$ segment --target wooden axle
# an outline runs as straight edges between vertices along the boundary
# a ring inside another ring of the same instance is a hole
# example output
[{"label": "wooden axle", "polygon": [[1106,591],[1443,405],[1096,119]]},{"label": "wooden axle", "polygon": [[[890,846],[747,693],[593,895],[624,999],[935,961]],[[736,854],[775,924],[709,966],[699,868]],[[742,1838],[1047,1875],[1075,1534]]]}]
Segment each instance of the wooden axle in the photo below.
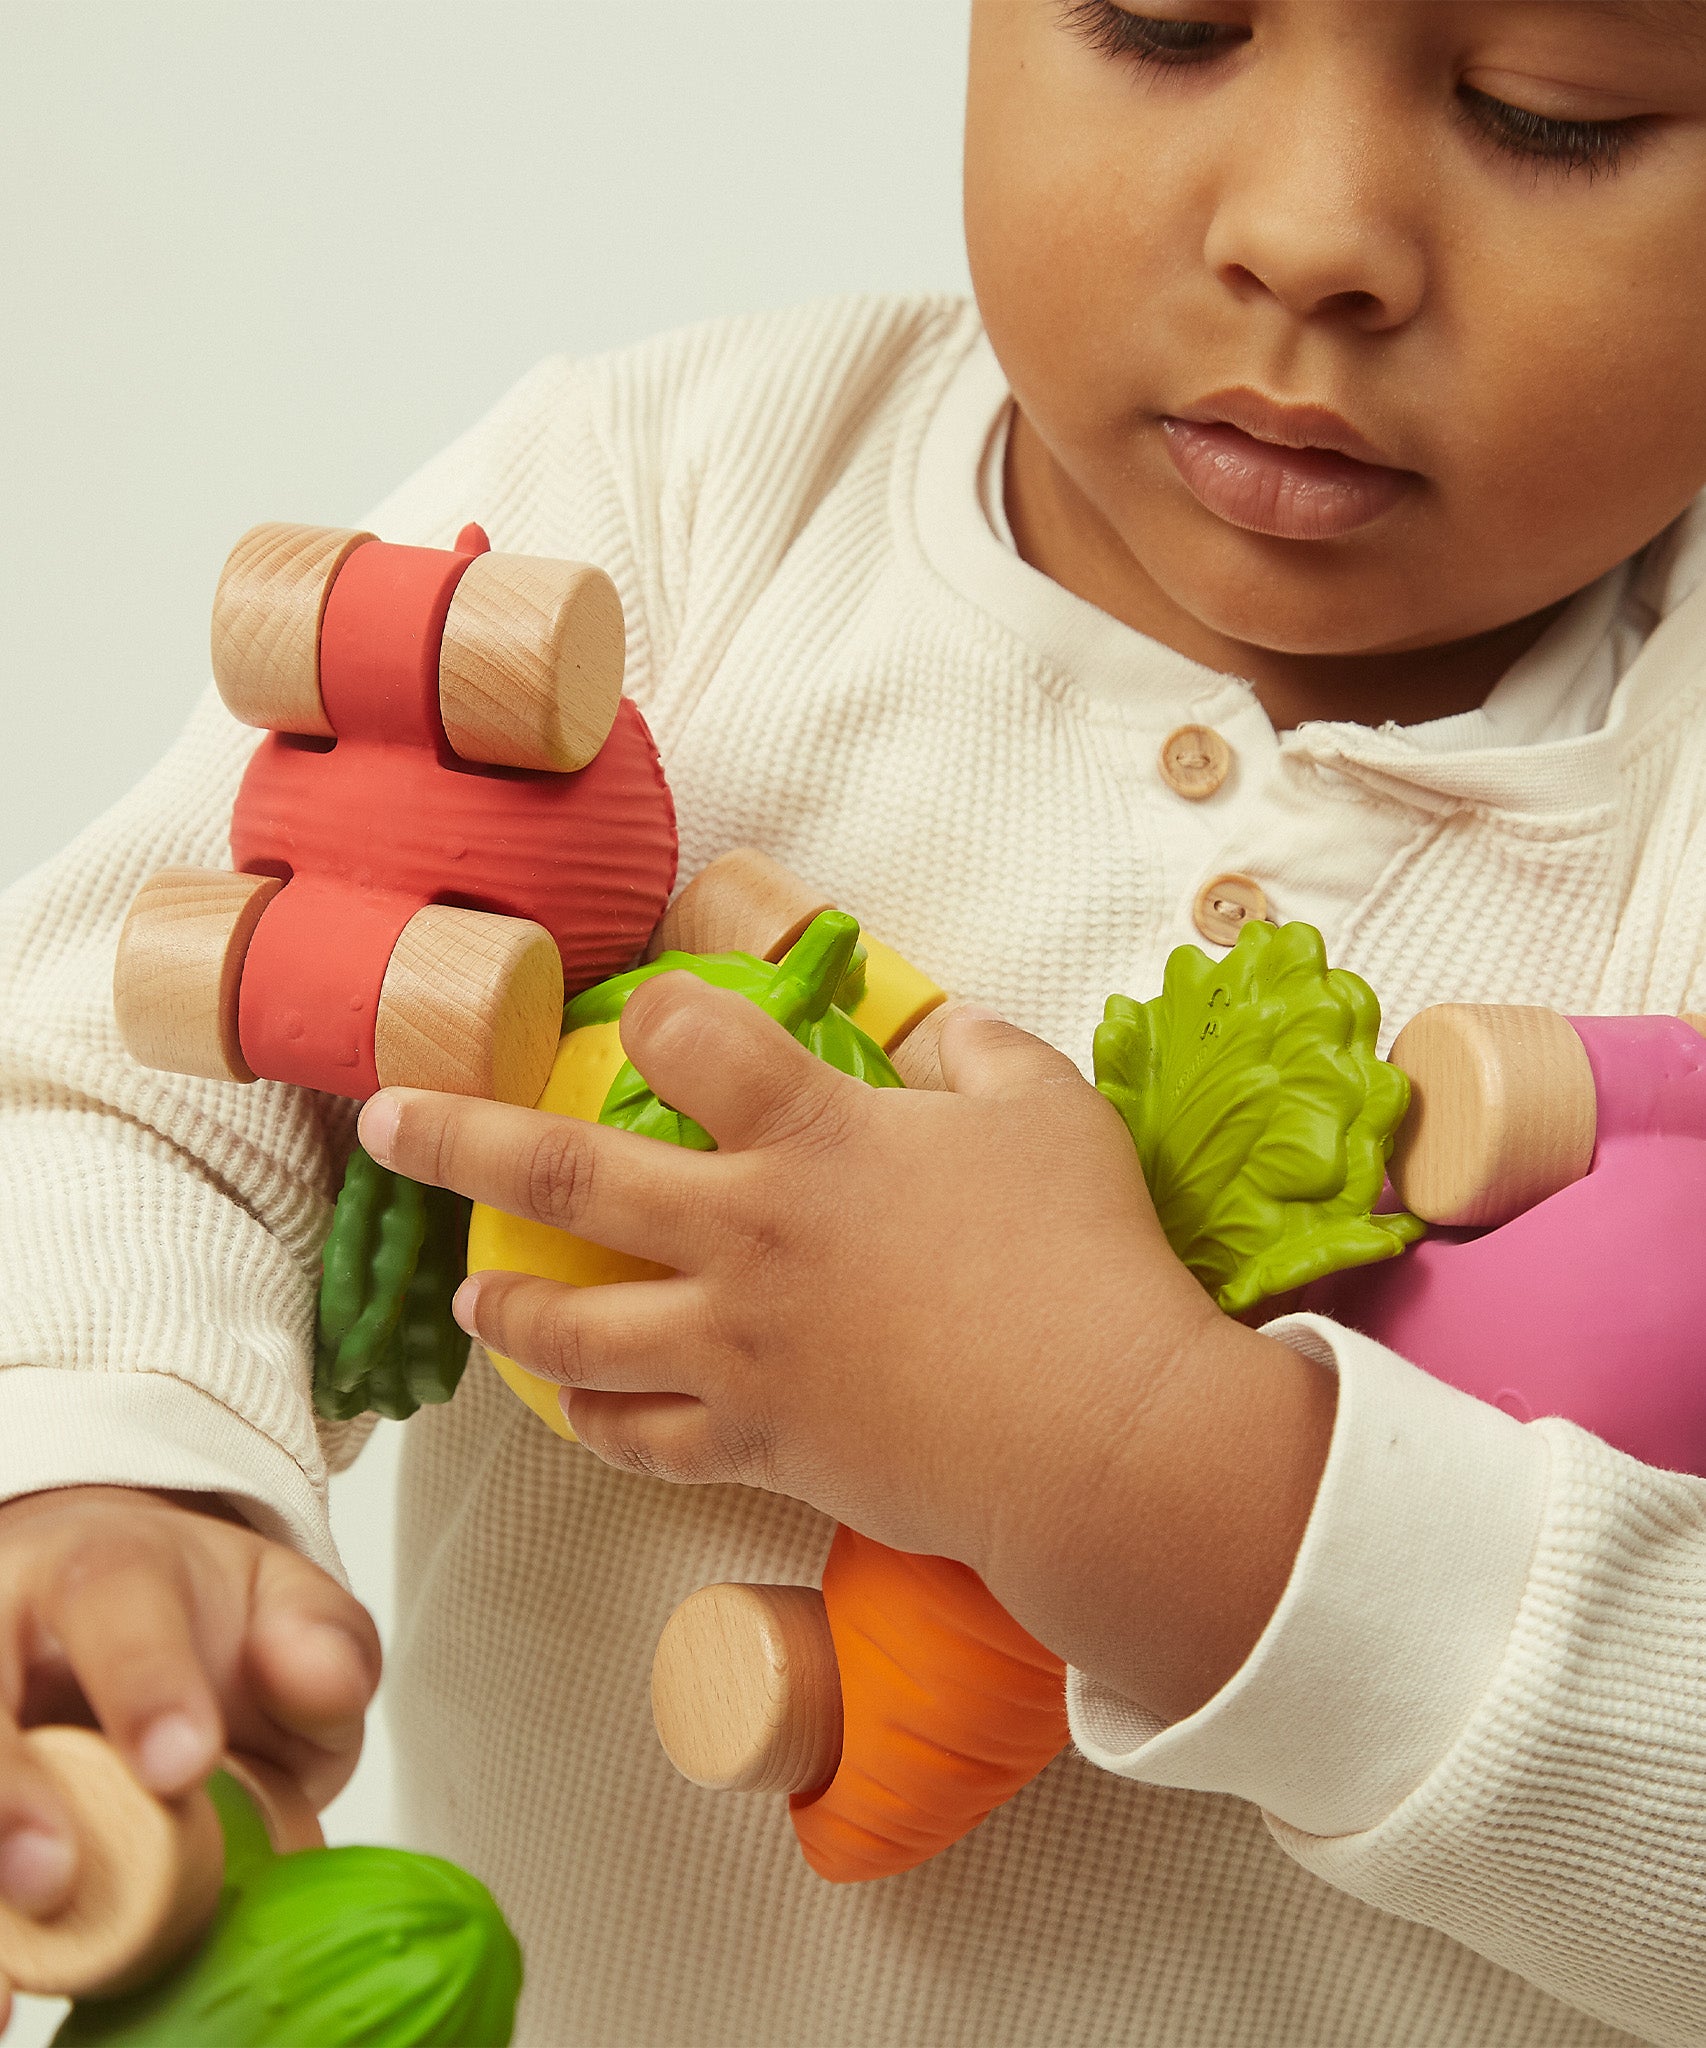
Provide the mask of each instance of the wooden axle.
[{"label": "wooden axle", "polygon": [[[616,716],[625,664],[625,633],[620,598],[608,576],[587,564],[486,552],[473,558],[459,580],[444,622],[439,659],[439,708],[446,736],[458,757],[482,764],[559,772],[580,770],[599,753]],[[213,608],[212,651],[215,681],[232,715],[249,725],[308,736],[335,737],[320,690],[320,631],[333,585],[352,553],[375,539],[365,532],[268,522],[252,529],[234,546],[221,574]]]},{"label": "wooden axle", "polygon": [[[562,964],[556,945],[543,927],[528,920],[429,904],[406,923],[386,969],[377,1011],[375,1053],[380,1085],[411,1085],[531,1106],[550,1072],[563,1000]],[[132,1055],[147,1067],[245,1083],[256,1079],[241,1049],[238,1024],[244,960],[262,912],[283,884],[270,877],[177,867],[152,875],[133,900],[121,934],[114,975],[114,1006],[121,1036]]]},{"label": "wooden axle", "polygon": [[[43,1921],[27,1918],[0,1903],[0,1979],[27,1993],[75,1998],[116,1996],[149,1983],[199,1937],[218,1905],[224,1870],[224,1839],[211,1799],[202,1787],[167,1803],[148,1793],[105,1737],[82,1727],[45,1727],[25,1733],[24,1744],[59,1792],[76,1830],[78,1859],[74,1892],[59,1911]],[[225,1766],[257,1806],[275,1849],[281,1853],[321,1845],[319,1825],[301,1790],[279,1772],[250,1760],[228,1760]]]}]

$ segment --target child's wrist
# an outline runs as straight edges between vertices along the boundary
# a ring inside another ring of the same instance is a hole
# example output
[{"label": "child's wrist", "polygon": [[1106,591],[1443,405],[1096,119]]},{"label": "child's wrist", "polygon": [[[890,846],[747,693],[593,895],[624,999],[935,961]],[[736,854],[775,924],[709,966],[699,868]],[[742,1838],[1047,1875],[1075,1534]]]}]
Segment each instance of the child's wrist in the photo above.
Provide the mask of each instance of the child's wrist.
[{"label": "child's wrist", "polygon": [[1063,1429],[1052,1484],[1030,1490],[1029,1503],[1003,1519],[986,1573],[993,1588],[1055,1652],[1159,1717],[1174,1721],[1197,1710],[1232,1678],[1253,1649],[1286,1586],[1325,1466],[1336,1409],[1333,1374],[1284,1345],[1212,1311],[1182,1331],[1177,1345],[1147,1357],[1121,1408],[1100,1401],[1077,1430]]}]

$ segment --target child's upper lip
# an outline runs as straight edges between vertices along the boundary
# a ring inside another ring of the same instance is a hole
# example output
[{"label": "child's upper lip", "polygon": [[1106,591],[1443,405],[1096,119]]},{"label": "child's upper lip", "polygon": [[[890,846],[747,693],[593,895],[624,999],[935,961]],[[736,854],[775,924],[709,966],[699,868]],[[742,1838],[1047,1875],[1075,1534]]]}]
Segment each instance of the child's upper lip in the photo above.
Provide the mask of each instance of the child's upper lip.
[{"label": "child's upper lip", "polygon": [[1322,405],[1280,402],[1244,386],[1219,391],[1169,414],[1173,419],[1196,424],[1224,423],[1269,444],[1283,447],[1320,449],[1335,452],[1357,461],[1385,468],[1399,468],[1341,415]]}]

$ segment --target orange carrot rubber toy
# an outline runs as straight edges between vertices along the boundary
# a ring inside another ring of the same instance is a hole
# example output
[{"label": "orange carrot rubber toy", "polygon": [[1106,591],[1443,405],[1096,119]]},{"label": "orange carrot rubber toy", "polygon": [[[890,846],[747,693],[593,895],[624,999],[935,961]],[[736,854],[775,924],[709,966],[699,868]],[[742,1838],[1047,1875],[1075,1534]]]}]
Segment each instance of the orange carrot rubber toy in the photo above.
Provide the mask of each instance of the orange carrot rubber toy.
[{"label": "orange carrot rubber toy", "polygon": [[796,1793],[791,1802],[793,1824],[808,1864],[833,1882],[892,1875],[927,1860],[969,1832],[1022,1788],[1067,1744],[1063,1664],[1015,1623],[968,1567],[946,1559],[897,1553],[842,1526],[836,1533],[823,1573],[822,1596],[840,1677],[843,1739],[835,1775],[823,1789]]}]

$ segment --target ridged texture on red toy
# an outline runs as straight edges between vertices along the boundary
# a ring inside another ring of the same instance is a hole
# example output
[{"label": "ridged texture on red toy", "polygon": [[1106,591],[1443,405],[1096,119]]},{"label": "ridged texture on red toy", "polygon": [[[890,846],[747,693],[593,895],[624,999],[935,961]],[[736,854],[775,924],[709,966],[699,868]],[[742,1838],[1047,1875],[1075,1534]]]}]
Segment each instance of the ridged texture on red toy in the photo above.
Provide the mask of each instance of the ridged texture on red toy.
[{"label": "ridged texture on red toy", "polygon": [[604,749],[586,768],[571,776],[482,768],[416,747],[350,739],[326,749],[323,743],[270,734],[249,764],[234,812],[231,841],[234,865],[249,872],[323,875],[356,892],[398,895],[534,919],[551,931],[563,956],[566,987],[572,993],[632,964],[667,902],[678,860],[674,808],[655,745],[637,706],[624,698]]}]

